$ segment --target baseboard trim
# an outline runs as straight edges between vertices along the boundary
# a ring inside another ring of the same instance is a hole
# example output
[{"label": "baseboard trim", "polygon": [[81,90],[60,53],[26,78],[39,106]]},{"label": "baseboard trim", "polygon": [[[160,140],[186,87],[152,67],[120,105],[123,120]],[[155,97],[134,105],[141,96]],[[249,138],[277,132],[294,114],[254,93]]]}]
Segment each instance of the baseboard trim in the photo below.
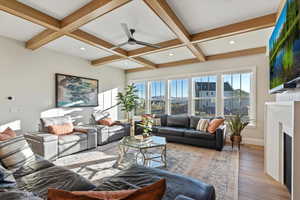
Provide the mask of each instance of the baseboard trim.
[{"label": "baseboard trim", "polygon": [[[260,138],[247,138],[243,137],[242,140],[242,144],[248,144],[260,146],[264,146],[264,139]],[[230,138],[231,137],[227,136],[226,141],[230,143],[231,141],[230,142]]]},{"label": "baseboard trim", "polygon": [[257,138],[243,138],[243,144],[249,144],[261,146],[264,146],[264,140],[260,138],[259,139]]}]

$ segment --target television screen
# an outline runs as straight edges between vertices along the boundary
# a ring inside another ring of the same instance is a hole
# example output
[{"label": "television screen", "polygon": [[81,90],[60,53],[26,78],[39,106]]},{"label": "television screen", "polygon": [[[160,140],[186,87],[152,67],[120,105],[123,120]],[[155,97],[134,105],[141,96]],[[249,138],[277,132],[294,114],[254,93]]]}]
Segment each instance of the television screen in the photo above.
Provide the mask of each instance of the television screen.
[{"label": "television screen", "polygon": [[296,79],[300,76],[300,27],[299,2],[300,0],[287,0],[275,27],[272,35],[269,42],[270,70],[270,86],[271,92],[278,88],[282,88],[284,84]]}]

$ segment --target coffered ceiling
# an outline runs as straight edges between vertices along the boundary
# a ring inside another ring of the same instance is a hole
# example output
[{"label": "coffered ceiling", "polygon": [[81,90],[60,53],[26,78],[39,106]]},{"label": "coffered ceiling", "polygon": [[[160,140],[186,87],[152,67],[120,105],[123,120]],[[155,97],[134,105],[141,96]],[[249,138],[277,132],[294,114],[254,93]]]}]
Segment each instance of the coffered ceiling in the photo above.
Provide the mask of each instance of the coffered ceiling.
[{"label": "coffered ceiling", "polygon": [[[62,53],[80,57],[91,61],[91,67],[107,66],[120,68],[130,72],[182,65],[190,63],[204,62],[216,59],[224,59],[239,56],[245,56],[265,52],[265,47],[276,20],[276,14],[281,0],[269,0],[265,1],[257,0],[138,0],[45,0],[41,1],[31,0],[0,0],[0,35],[23,41],[29,49],[36,51],[40,48],[48,48]],[[136,28],[135,39],[151,43],[158,44],[162,47],[158,49],[136,45],[128,45],[115,49],[111,49],[116,45],[125,42],[127,38],[121,27],[120,23],[126,23],[131,28]]]}]

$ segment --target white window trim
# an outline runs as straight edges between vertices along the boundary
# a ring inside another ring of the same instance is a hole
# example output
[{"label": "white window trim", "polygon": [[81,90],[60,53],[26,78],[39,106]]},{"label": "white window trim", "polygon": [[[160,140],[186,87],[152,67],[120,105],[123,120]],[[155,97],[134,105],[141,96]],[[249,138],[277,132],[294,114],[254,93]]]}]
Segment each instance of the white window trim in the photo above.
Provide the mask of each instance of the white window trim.
[{"label": "white window trim", "polygon": [[[192,115],[195,115],[195,100],[208,99],[214,99],[215,101],[215,115],[218,116],[217,109],[218,111],[217,105],[218,101],[217,96],[218,90],[217,86],[218,82],[218,75],[214,74],[214,75],[212,73],[211,75],[195,76],[191,78],[190,79],[192,85],[191,89],[192,88],[191,98],[188,99],[191,99],[192,110],[191,111]],[[216,97],[195,97],[195,88],[194,79],[195,79],[203,77],[208,77],[206,76],[215,76],[217,78],[216,87]]]},{"label": "white window trim", "polygon": [[254,120],[248,127],[251,128],[256,128],[257,112],[257,98],[256,94],[257,88],[256,89],[257,78],[256,80],[257,75],[257,71],[256,66],[251,66],[249,67],[238,68],[232,69],[220,70],[216,71],[202,72],[186,74],[185,76],[180,75],[172,76],[165,76],[162,78],[152,77],[145,79],[133,79],[128,81],[129,84],[139,82],[145,81],[147,86],[146,89],[147,90],[146,95],[147,99],[146,102],[146,113],[150,113],[149,96],[150,98],[150,90],[149,86],[151,81],[163,80],[166,81],[166,114],[170,114],[170,80],[186,79],[190,80],[189,81],[189,97],[188,114],[194,114],[193,95],[193,85],[192,79],[197,77],[213,75],[217,76],[216,100],[216,116],[223,116],[224,109],[223,94],[223,84],[222,75],[230,73],[239,73],[252,72],[251,76],[250,107],[250,118]]}]

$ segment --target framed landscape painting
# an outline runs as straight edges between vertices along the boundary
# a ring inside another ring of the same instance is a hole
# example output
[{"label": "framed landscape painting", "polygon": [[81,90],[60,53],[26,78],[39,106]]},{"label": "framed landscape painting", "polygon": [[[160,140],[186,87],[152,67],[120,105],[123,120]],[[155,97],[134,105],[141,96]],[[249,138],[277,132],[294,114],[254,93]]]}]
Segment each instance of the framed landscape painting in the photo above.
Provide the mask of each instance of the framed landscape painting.
[{"label": "framed landscape painting", "polygon": [[87,78],[68,75],[62,74],[56,74],[56,107],[94,107],[98,106],[98,90],[99,92],[98,84],[98,80],[94,79]]}]

